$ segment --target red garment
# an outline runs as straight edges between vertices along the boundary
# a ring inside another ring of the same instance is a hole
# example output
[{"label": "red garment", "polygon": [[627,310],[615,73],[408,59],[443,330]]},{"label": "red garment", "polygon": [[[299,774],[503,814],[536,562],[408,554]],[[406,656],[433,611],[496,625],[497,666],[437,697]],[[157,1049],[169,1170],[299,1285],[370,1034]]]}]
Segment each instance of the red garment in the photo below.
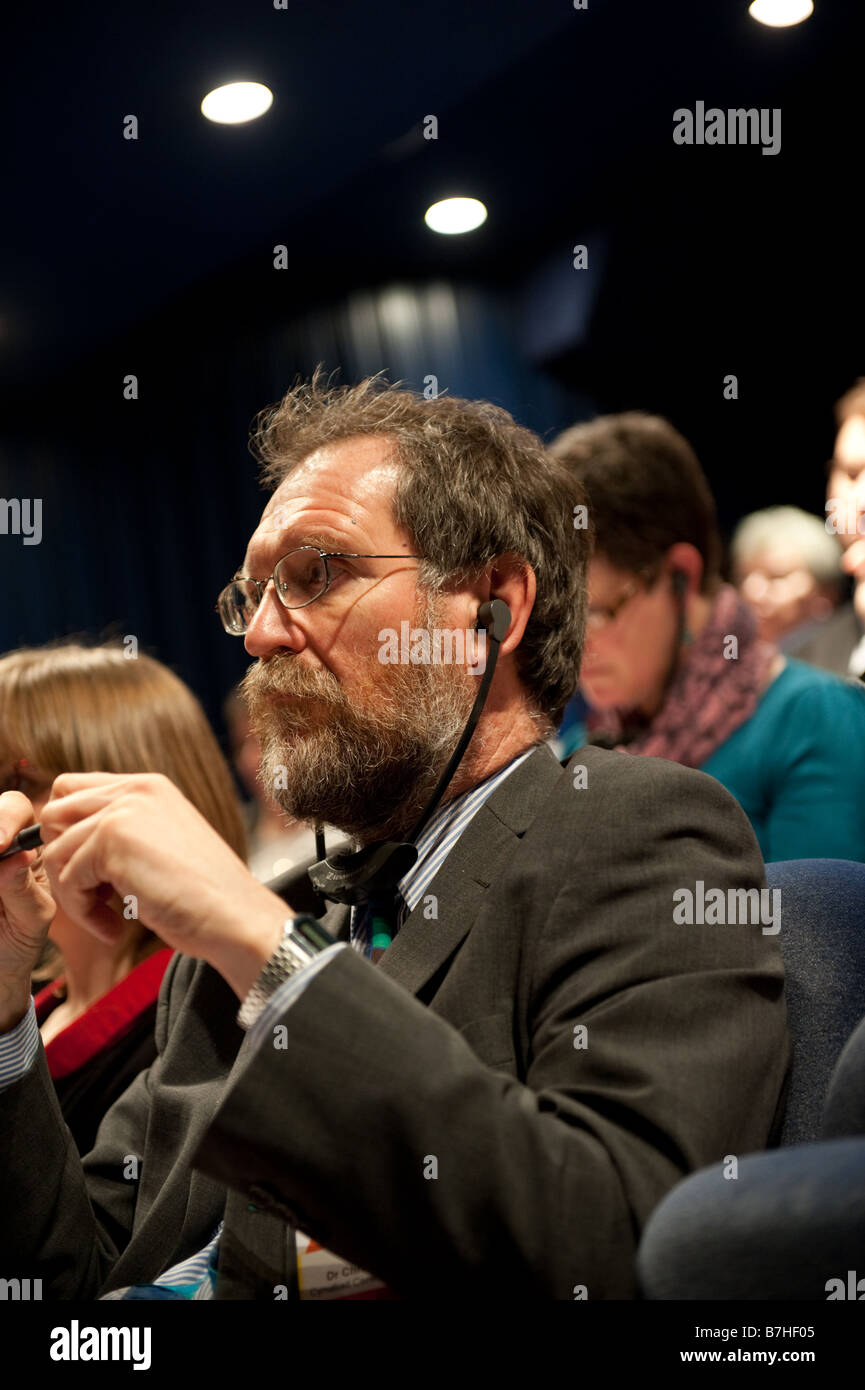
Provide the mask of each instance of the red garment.
[{"label": "red garment", "polygon": [[[171,948],[165,947],[145,959],[118,983],[50,1041],[44,1049],[50,1074],[55,1080],[73,1073],[97,1054],[129,1032],[137,1019],[156,1000],[163,976],[173,953]],[[65,977],[60,977],[40,991],[34,999],[37,1021],[40,1025],[61,1001],[58,991],[65,982]]]}]

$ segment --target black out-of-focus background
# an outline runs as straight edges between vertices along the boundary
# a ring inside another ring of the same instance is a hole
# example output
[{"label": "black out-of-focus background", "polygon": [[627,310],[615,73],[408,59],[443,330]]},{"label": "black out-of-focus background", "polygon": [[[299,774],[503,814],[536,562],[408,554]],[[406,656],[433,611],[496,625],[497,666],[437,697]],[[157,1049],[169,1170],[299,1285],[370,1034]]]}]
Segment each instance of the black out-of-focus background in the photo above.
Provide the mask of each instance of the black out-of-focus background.
[{"label": "black out-of-focus background", "polygon": [[[252,417],[321,361],[350,380],[383,369],[417,387],[431,374],[453,394],[491,398],[545,436],[595,412],[636,407],[664,413],[693,441],[714,486],[725,530],[754,507],[789,501],[822,513],[834,400],[865,370],[862,343],[863,6],[821,0],[812,19],[792,29],[766,29],[748,18],[746,0],[593,0],[580,12],[567,0],[526,0],[288,4],[223,0],[121,6],[16,5],[5,17],[0,258],[0,496],[43,499],[42,544],[0,534],[0,651],[74,632],[131,635],[190,682],[216,721],[223,695],[250,663],[241,641],[224,636],[212,604],[241,558],[264,501],[246,439]],[[696,105],[782,109],[782,150],[674,145],[673,110]],[[234,128],[205,122],[198,104],[211,87],[243,77],[268,84],[276,100],[264,118]],[[462,237],[435,236],[422,222],[427,205],[454,192],[482,198],[490,212],[485,226]],[[573,269],[573,246],[588,246],[589,269]],[[289,269],[273,269],[274,245],[287,246]],[[124,116],[138,117],[139,139],[123,139]],[[126,375],[138,376],[139,400],[123,399]],[[726,375],[737,375],[739,400],[723,399]],[[438,117],[438,139],[423,138],[425,116]]]}]

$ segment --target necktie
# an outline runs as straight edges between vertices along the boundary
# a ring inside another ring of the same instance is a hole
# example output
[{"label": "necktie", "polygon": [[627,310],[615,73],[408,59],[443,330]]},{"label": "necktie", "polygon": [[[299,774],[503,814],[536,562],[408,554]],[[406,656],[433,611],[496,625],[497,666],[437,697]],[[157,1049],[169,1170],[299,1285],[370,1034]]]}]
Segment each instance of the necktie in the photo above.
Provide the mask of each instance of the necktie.
[{"label": "necktie", "polygon": [[364,905],[357,909],[353,934],[363,942],[363,951],[375,965],[391,944],[399,928],[399,916],[403,903],[402,895],[396,889],[394,894],[371,898]]}]

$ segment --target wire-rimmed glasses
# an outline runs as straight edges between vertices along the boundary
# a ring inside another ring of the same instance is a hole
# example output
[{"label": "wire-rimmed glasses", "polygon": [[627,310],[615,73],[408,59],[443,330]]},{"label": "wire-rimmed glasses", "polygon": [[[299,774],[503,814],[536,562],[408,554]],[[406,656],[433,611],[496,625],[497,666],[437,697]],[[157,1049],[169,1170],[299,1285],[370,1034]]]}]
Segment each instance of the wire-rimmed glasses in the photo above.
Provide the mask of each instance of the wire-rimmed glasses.
[{"label": "wire-rimmed glasses", "polygon": [[220,593],[216,607],[226,632],[232,635],[243,635],[247,632],[271,579],[280,602],[288,609],[303,608],[318,599],[330,588],[333,578],[329,561],[337,559],[422,559],[415,555],[383,555],[342,552],[327,552],[308,544],[290,551],[278,561],[271,575],[261,580],[238,574]]}]

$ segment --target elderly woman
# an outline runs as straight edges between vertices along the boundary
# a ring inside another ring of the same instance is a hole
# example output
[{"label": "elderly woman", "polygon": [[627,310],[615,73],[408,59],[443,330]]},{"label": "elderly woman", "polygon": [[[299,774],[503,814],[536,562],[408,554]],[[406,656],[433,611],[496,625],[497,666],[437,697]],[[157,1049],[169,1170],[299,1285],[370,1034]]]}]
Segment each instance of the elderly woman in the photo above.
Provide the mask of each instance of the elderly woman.
[{"label": "elderly woman", "polygon": [[842,550],[837,537],[827,531],[825,519],[790,506],[776,506],[750,514],[737,525],[730,544],[730,563],[735,586],[757,614],[759,636],[776,643],[780,649],[794,656],[821,631],[840,601],[843,589]]},{"label": "elderly woman", "polygon": [[564,757],[583,741],[599,742],[637,754],[664,757],[704,771],[723,783],[748,813],[766,861],[828,856],[865,862],[865,688],[787,657],[759,636],[753,611],[719,575],[720,545],[713,498],[697,458],[686,440],[666,420],[634,411],[573,427],[554,441],[551,451],[567,463],[586,489],[596,546],[589,573],[589,620],[579,687],[591,709],[584,726],[575,727],[558,753]]},{"label": "elderly woman", "polygon": [[[170,778],[242,859],[246,853],[245,833],[232,778],[201,706],[187,686],[165,666],[143,653],[130,660],[119,647],[88,647],[72,643],[35,649],[19,649],[0,658],[0,791],[20,790],[32,801],[37,818],[56,776],[64,772],[161,772]],[[45,982],[34,1001],[47,1061],[65,1119],[82,1154],[90,1151],[101,1117],[137,1075],[155,1060],[154,1024],[158,989],[172,953],[136,916],[134,902],[111,899],[124,929],[110,945],[78,927],[57,911],[48,938],[53,948],[39,972]]]}]

